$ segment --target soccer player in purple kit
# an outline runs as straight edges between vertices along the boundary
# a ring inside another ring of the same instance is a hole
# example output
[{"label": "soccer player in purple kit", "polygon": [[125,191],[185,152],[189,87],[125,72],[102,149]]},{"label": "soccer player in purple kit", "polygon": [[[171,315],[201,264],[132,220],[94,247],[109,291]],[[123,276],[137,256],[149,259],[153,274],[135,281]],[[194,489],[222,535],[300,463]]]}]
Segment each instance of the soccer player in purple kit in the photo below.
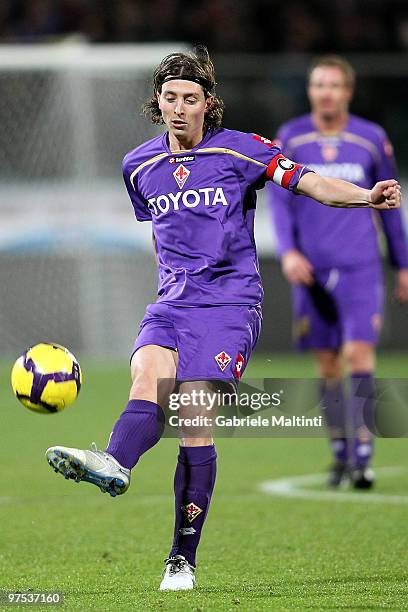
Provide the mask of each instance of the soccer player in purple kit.
[{"label": "soccer player in purple kit", "polygon": [[[298,348],[313,350],[321,380],[321,402],[330,436],[334,462],[329,474],[328,485],[336,487],[351,480],[355,488],[371,488],[375,475],[370,467],[373,449],[373,440],[368,421],[373,420],[375,350],[383,315],[383,283],[375,215],[371,210],[352,210],[347,216],[337,210],[319,207],[315,201],[305,196],[297,198],[270,185],[269,200],[284,275],[292,285],[295,337]],[[331,55],[319,58],[310,66],[308,93],[312,113],[291,120],[280,128],[277,139],[283,151],[322,175],[349,180],[365,188],[376,182],[395,176],[396,172],[391,144],[380,126],[349,113],[349,104],[352,98],[355,78],[353,67],[343,58]],[[400,209],[388,214],[380,210],[378,217],[385,235],[391,262],[397,271],[396,296],[402,303],[408,301],[408,255],[404,229]],[[342,377],[343,360],[349,376],[349,396],[347,400]]]},{"label": "soccer player in purple kit", "polygon": [[[205,48],[199,47],[192,53],[175,53],[163,59],[153,74],[153,96],[144,109],[154,123],[165,123],[167,131],[133,150],[124,158],[122,174],[138,221],[151,221],[159,276],[158,301],[147,307],[131,359],[132,384],[128,404],[114,426],[106,451],[86,450],[56,446],[47,449],[46,456],[51,466],[66,477],[89,482],[114,496],[124,493],[130,485],[130,473],[142,455],[159,441],[162,433],[163,408],[177,381],[183,394],[196,389],[214,389],[214,382],[235,386],[245,369],[260,332],[262,291],[253,232],[256,192],[269,179],[288,189],[306,194],[332,206],[396,207],[400,205],[400,187],[396,180],[381,181],[372,189],[363,189],[347,182],[323,178],[283,156],[278,147],[267,138],[221,128],[223,102],[216,96],[214,68]],[[196,552],[215,483],[216,455],[211,429],[191,433],[181,428],[178,461],[174,478],[175,512],[174,540],[159,589],[171,591],[193,589],[195,582]],[[180,407],[179,418],[193,417],[197,408],[191,405]]]}]

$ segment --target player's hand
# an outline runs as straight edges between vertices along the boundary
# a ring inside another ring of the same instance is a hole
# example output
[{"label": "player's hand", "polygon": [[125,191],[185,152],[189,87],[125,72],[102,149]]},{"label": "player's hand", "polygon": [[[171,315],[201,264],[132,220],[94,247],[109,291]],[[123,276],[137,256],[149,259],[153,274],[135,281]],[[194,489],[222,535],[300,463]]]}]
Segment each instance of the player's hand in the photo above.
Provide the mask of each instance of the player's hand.
[{"label": "player's hand", "polygon": [[398,208],[401,206],[401,188],[397,180],[391,179],[389,180],[381,181],[377,183],[370,192],[370,206],[380,210]]},{"label": "player's hand", "polygon": [[408,269],[400,269],[397,273],[396,285],[394,295],[397,300],[401,303],[408,303]]},{"label": "player's hand", "polygon": [[313,266],[309,260],[301,253],[294,249],[286,252],[281,259],[283,274],[290,283],[310,285],[314,282],[313,273]]}]

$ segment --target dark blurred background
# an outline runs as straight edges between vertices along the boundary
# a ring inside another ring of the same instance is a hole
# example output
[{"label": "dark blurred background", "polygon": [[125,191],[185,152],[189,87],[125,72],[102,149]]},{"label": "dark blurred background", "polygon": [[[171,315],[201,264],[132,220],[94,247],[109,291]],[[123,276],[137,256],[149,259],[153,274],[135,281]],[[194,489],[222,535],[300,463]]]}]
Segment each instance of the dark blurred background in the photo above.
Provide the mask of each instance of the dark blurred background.
[{"label": "dark blurred background", "polygon": [[213,52],[314,52],[337,51],[345,52],[390,51],[404,51],[408,49],[408,3],[404,0],[316,0],[284,2],[280,0],[198,0],[189,2],[175,0],[2,0],[0,7],[0,41],[5,42],[34,42],[80,32],[92,43],[127,42],[184,41],[192,43],[199,41],[207,44]]},{"label": "dark blurred background", "polygon": [[[352,60],[358,72],[359,78],[353,110],[383,124],[391,135],[401,160],[408,165],[408,145],[402,127],[408,127],[405,93],[407,81],[400,77],[406,75],[408,60],[408,0],[318,0],[283,2],[279,0],[199,0],[188,2],[172,0],[3,0],[0,4],[0,42],[16,44],[60,42],[74,35],[92,43],[133,43],[178,42],[207,44],[216,61],[221,93],[227,105],[225,126],[272,134],[280,122],[303,111],[307,105],[304,89],[304,72],[311,55],[329,52],[343,53]],[[293,61],[281,63],[275,54],[294,55]],[[237,81],[238,74],[245,79],[245,93],[242,87],[242,80]]]}]

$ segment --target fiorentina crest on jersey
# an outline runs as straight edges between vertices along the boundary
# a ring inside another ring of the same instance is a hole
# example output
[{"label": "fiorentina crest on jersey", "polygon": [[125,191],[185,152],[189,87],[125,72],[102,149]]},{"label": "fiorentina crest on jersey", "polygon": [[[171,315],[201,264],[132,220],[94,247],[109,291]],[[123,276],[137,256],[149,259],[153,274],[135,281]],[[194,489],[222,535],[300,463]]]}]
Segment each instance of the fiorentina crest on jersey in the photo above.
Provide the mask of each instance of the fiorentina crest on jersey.
[{"label": "fiorentina crest on jersey", "polygon": [[191,502],[186,505],[182,506],[182,510],[184,513],[187,519],[191,524],[203,510],[195,504]]},{"label": "fiorentina crest on jersey", "polygon": [[321,149],[322,155],[326,162],[333,162],[336,158],[338,154],[338,147],[333,144],[323,144],[322,148]]},{"label": "fiorentina crest on jersey", "polygon": [[190,171],[182,164],[181,163],[173,173],[173,175],[180,189],[183,187],[187,179],[190,174]]},{"label": "fiorentina crest on jersey", "polygon": [[215,360],[223,373],[224,371],[231,362],[231,358],[225,351],[221,351],[220,353],[215,356]]}]

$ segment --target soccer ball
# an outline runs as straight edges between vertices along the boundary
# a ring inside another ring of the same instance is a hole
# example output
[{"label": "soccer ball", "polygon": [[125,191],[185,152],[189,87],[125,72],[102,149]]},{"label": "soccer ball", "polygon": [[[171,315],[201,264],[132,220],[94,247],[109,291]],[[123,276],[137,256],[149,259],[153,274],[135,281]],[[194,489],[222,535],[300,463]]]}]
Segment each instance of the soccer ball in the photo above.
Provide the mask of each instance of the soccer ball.
[{"label": "soccer ball", "polygon": [[75,401],[80,389],[82,381],[82,373],[78,362],[72,353],[61,345],[50,343],[40,343],[26,350],[16,361],[11,371],[11,382],[13,390],[16,396],[25,407],[38,413],[46,414],[60,412]]}]

